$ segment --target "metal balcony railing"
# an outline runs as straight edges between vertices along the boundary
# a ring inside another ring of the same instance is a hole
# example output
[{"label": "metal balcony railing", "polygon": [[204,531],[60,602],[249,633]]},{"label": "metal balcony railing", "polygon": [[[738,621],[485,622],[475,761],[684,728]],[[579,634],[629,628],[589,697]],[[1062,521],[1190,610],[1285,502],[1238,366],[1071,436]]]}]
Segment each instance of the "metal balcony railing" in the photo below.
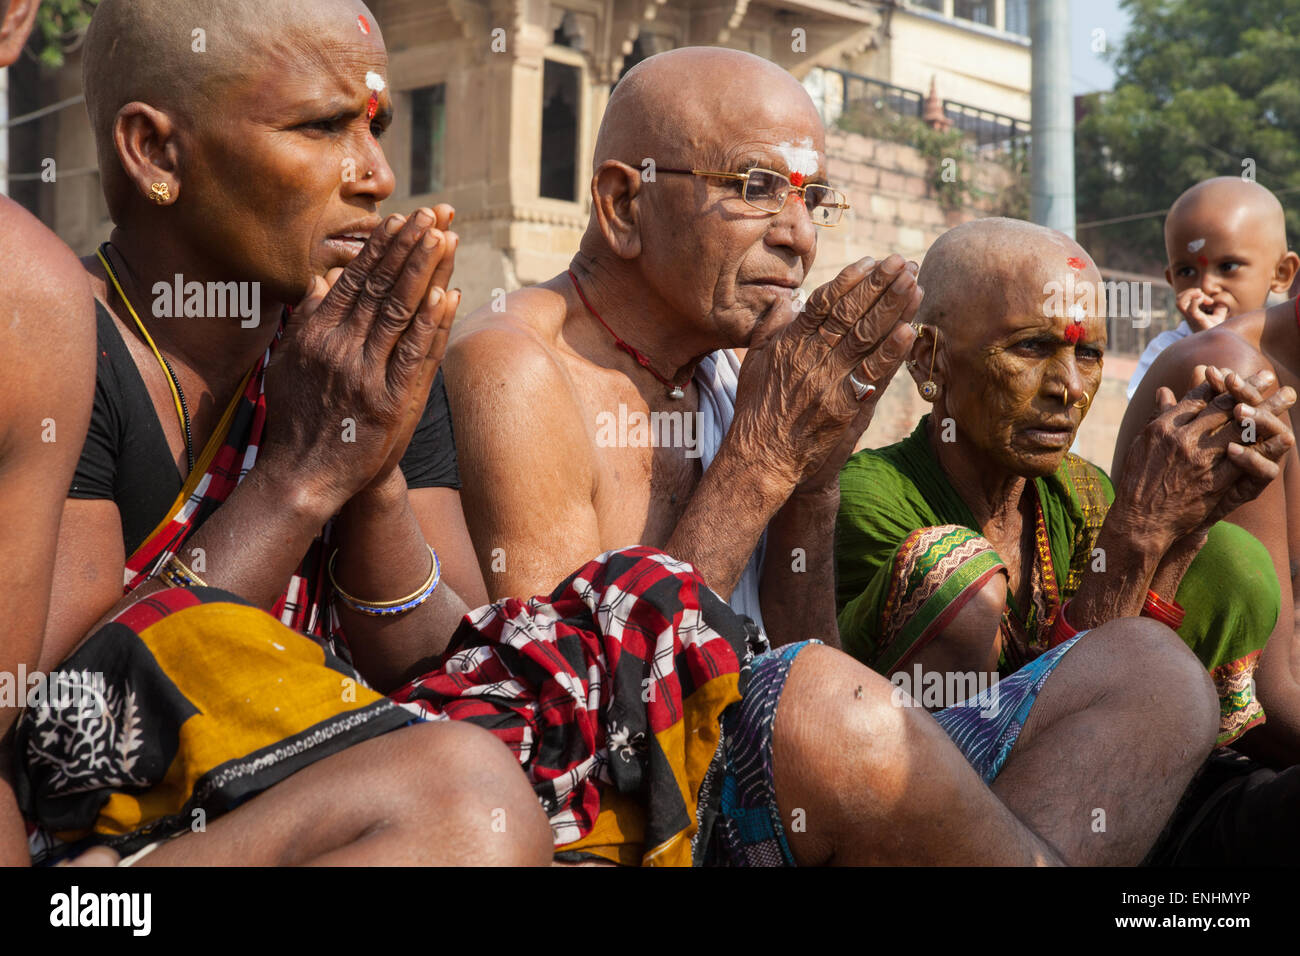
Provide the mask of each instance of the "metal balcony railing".
[{"label": "metal balcony railing", "polygon": [[[823,67],[821,81],[826,94],[819,105],[823,112],[823,121],[829,125],[837,120],[840,114],[855,107],[866,105],[882,110],[886,109],[899,115],[919,118],[923,116],[926,94],[848,71]],[[945,98],[942,103],[945,114],[955,127],[971,138],[976,149],[982,152],[1016,152],[1027,148],[1030,136],[1030,123],[1003,114]]]}]

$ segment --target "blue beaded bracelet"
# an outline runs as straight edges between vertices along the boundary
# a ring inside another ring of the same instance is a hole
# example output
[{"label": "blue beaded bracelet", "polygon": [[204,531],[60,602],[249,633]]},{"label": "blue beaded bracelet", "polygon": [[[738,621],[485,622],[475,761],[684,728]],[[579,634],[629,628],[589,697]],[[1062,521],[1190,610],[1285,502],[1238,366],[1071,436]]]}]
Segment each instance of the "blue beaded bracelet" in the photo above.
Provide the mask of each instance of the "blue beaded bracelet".
[{"label": "blue beaded bracelet", "polygon": [[425,603],[435,590],[440,580],[440,561],[433,548],[429,547],[432,563],[429,576],[425,583],[412,594],[394,601],[382,602],[368,602],[350,595],[339,586],[334,575],[334,566],[338,552],[336,548],[328,563],[328,575],[337,597],[352,610],[366,615],[380,617],[401,615],[414,609]]}]

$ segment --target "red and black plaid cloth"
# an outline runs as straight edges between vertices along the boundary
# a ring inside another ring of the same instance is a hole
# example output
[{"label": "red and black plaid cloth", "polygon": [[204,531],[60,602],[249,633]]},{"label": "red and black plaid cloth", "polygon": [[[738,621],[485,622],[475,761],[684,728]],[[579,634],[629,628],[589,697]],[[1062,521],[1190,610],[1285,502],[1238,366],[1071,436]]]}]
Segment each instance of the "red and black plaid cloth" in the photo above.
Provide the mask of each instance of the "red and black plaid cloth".
[{"label": "red and black plaid cloth", "polygon": [[549,817],[557,850],[579,857],[592,855],[627,863],[691,865],[702,861],[718,807],[697,805],[701,784],[718,757],[722,711],[741,699],[753,655],[766,649],[766,640],[749,619],[737,615],[709,589],[692,567],[654,549],[638,547],[606,553],[579,569],[547,598],[509,599],[468,614],[452,640],[441,668],[394,693],[394,700],[424,707],[428,718],[466,720],[490,730],[516,752]]}]

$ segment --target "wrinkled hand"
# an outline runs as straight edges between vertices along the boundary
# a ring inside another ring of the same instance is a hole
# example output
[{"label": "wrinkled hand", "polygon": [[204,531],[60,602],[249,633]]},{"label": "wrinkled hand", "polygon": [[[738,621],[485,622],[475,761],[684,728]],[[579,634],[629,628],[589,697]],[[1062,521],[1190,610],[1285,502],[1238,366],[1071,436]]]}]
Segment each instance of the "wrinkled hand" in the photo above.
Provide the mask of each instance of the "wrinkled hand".
[{"label": "wrinkled hand", "polygon": [[445,292],[454,259],[455,238],[437,227],[450,216],[449,206],[443,218],[426,208],[407,220],[392,215],[374,232],[360,254],[330,281],[316,277],[310,292],[292,314],[266,373],[267,426],[258,466],[282,468],[340,505],[395,464],[404,452],[443,354],[459,295]]},{"label": "wrinkled hand", "polygon": [[[1295,440],[1283,414],[1296,400],[1291,388],[1277,389],[1273,373],[1261,372],[1247,380],[1215,370],[1213,381],[1207,380],[1207,368],[1196,367],[1193,386],[1178,403],[1169,388],[1158,389],[1156,414],[1132,445],[1126,458],[1122,485],[1116,489],[1116,504],[1135,535],[1171,544],[1189,533],[1200,533],[1242,503],[1254,497],[1280,473],[1279,462]],[[1253,422],[1255,442],[1244,442],[1249,422]]]},{"label": "wrinkled hand", "polygon": [[1188,322],[1194,332],[1204,331],[1220,324],[1227,318],[1228,308],[1225,304],[1213,305],[1213,299],[1197,287],[1184,289],[1176,298],[1176,304],[1179,311]]},{"label": "wrinkled hand", "polygon": [[[435,338],[433,350],[426,356],[420,376],[412,391],[411,400],[401,425],[397,430],[393,450],[367,487],[372,488],[379,486],[398,467],[423,416],[431,386],[445,354],[447,337]],[[447,286],[454,268],[454,260],[459,240],[458,235],[448,231],[455,212],[449,204],[441,204],[433,208],[436,220],[430,231],[441,231],[444,250],[433,276],[432,285],[443,290],[446,325],[450,328],[461,301],[460,289],[447,291]],[[325,278],[328,288],[332,287],[345,270],[336,268],[328,273]]]},{"label": "wrinkled hand", "polygon": [[[1211,366],[1205,369],[1206,381],[1219,392],[1230,395],[1237,404],[1232,411],[1237,423],[1253,420],[1255,425],[1254,443],[1233,443],[1228,446],[1229,455],[1240,470],[1240,474],[1198,530],[1207,533],[1210,527],[1243,505],[1259,496],[1280,473],[1281,463],[1296,441],[1287,412],[1296,402],[1296,393],[1289,387],[1277,388],[1273,373],[1265,371],[1247,379],[1232,371]],[[1234,451],[1234,446],[1253,451],[1254,455],[1240,454]],[[1225,431],[1234,429],[1230,424]]]},{"label": "wrinkled hand", "polygon": [[[892,255],[880,265],[868,258],[853,264],[813,293],[802,312],[772,340],[749,352],[739,378],[736,418],[728,435],[744,458],[772,469],[790,487],[810,488],[833,483],[857,440],[868,425],[879,397],[911,348],[916,335],[909,324],[920,304],[922,293],[915,281],[914,267],[909,267],[899,255]],[[864,401],[857,401],[849,376],[876,389]]]}]

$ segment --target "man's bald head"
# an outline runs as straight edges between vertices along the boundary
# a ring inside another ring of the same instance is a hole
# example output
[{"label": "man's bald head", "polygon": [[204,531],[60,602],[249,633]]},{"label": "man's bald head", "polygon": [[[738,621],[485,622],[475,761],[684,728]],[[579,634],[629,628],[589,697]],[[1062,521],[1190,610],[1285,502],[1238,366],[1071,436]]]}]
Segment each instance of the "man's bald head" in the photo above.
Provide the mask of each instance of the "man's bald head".
[{"label": "man's bald head", "polygon": [[610,159],[636,165],[649,156],[660,165],[688,164],[698,167],[718,162],[731,136],[787,123],[792,115],[805,114],[811,138],[820,150],[823,140],[820,118],[803,86],[787,71],[765,59],[746,52],[714,47],[686,47],[657,54],[636,65],[621,79],[611,95],[597,136],[593,168]]},{"label": "man's bald head", "polygon": [[964,223],[943,234],[927,251],[918,278],[925,295],[916,321],[943,329],[950,334],[963,329],[978,334],[980,325],[977,319],[992,309],[1000,314],[1009,307],[1024,314],[1044,309],[1044,290],[1051,282],[1061,282],[1071,275],[1080,283],[1087,281],[1099,282],[1101,277],[1087,252],[1065,234],[1036,224],[1005,218],[987,218]]}]

